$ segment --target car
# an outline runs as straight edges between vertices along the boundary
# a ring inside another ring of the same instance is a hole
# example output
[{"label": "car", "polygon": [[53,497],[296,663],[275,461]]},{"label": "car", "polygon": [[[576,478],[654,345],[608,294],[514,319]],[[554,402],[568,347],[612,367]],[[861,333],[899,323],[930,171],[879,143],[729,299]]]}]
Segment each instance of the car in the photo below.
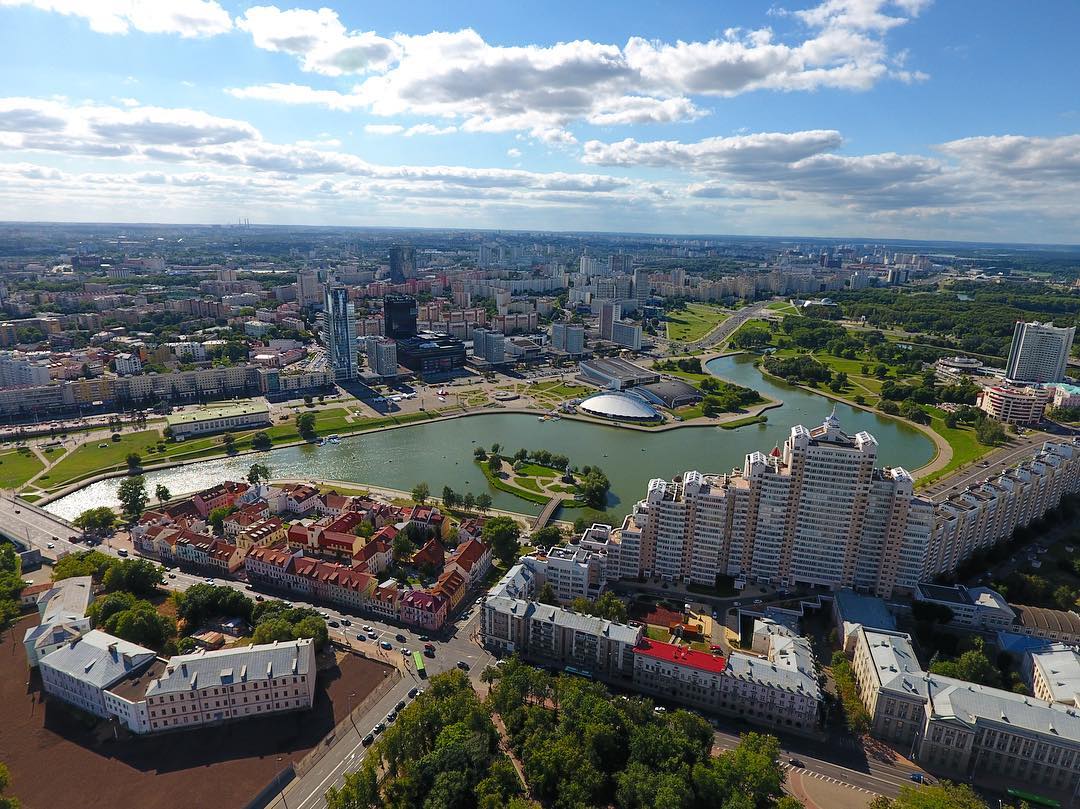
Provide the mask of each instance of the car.
[{"label": "car", "polygon": [[395,709],[396,711],[400,711],[406,707],[406,703],[404,700],[400,700],[396,705]]},{"label": "car", "polygon": [[367,639],[365,635],[362,633],[356,633],[356,640],[363,642]]},{"label": "car", "polygon": [[254,599],[258,602],[260,602],[264,601],[264,596],[258,594],[254,596]]},{"label": "car", "polygon": [[399,652],[403,655],[407,655],[411,654],[409,649],[405,647],[401,647]]},{"label": "car", "polygon": [[723,646],[716,644],[711,644],[709,647],[710,651],[715,652],[719,652],[723,651]]},{"label": "car", "polygon": [[351,621],[347,619],[343,618],[341,620],[342,625],[347,626],[351,626]]},{"label": "car", "polygon": [[369,638],[373,640],[377,639],[378,635],[378,633],[374,631],[369,631],[367,634]]},{"label": "car", "polygon": [[435,651],[432,649],[425,649],[423,654],[428,657],[430,658],[434,658],[435,656]]},{"label": "car", "polygon": [[763,603],[762,599],[758,598],[760,599],[754,599],[753,603],[756,605],[762,604]]},{"label": "car", "polygon": [[17,508],[15,508],[14,511],[15,514],[19,514],[21,513],[21,509]]},{"label": "car", "polygon": [[921,784],[925,783],[926,779],[924,774],[920,772],[913,772],[909,774],[909,779],[913,782]]},{"label": "car", "polygon": [[396,712],[392,711],[385,717],[385,723],[388,725],[392,724],[396,718]]},{"label": "car", "polygon": [[47,544],[47,548],[51,549],[55,548],[55,544],[52,542],[48,542]]},{"label": "car", "polygon": [[656,706],[654,709],[654,713],[658,714],[662,714],[667,712],[666,708],[662,706]]},{"label": "car", "polygon": [[328,626],[332,628],[339,628],[340,626],[339,622],[332,620],[328,622]]},{"label": "car", "polygon": [[174,573],[169,573],[167,574],[169,579],[176,579],[176,574]]},{"label": "car", "polygon": [[382,732],[385,728],[384,724],[380,722],[375,725],[373,729],[373,733],[377,734]]},{"label": "car", "polygon": [[364,746],[370,746],[374,741],[374,732],[368,734],[363,738],[362,742]]},{"label": "car", "polygon": [[414,699],[418,695],[419,691],[416,687],[410,689],[407,696],[411,699]]},{"label": "car", "polygon": [[740,601],[735,601],[733,604],[734,607],[741,607],[741,605],[742,605]]},{"label": "car", "polygon": [[380,644],[381,648],[388,650],[392,650],[393,646],[390,642],[386,641],[382,641]]},{"label": "car", "polygon": [[125,549],[119,549],[118,551],[118,555],[123,558],[128,556],[129,555],[127,550]]},{"label": "car", "polygon": [[464,671],[468,671],[470,668],[469,664],[466,661],[460,660],[455,664],[458,668]]},{"label": "car", "polygon": [[429,636],[425,635],[421,635],[417,637],[420,641],[425,642],[430,640]]},{"label": "car", "polygon": [[52,535],[51,538],[54,541],[60,541],[60,539],[58,536],[54,535]]},{"label": "car", "polygon": [[798,768],[802,768],[806,765],[799,759],[793,757],[788,759],[788,763],[791,767]]},{"label": "car", "polygon": [[367,625],[363,625],[362,629],[365,633],[369,633],[373,631],[372,627]]},{"label": "car", "polygon": [[204,583],[211,585],[215,585],[215,581],[212,577],[208,577],[204,579]]},{"label": "car", "polygon": [[99,443],[97,448],[108,448],[109,444],[107,443]]},{"label": "car", "polygon": [[400,643],[404,643],[408,640],[407,639],[405,635],[399,633],[395,635],[395,639]]},{"label": "car", "polygon": [[430,651],[434,652],[436,647],[431,643],[429,642],[424,644],[424,648],[426,651]]},{"label": "car", "polygon": [[329,619],[330,615],[325,611],[321,611],[317,614],[324,619]]}]

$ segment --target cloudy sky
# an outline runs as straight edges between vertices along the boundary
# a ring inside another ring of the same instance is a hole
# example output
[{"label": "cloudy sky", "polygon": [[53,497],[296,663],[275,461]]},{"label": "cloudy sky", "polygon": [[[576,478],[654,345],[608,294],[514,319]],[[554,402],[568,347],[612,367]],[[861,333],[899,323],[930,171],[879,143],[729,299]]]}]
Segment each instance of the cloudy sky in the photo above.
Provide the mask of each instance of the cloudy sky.
[{"label": "cloudy sky", "polygon": [[1080,6],[1075,0],[1049,0],[1034,7],[1011,0],[776,0],[776,4],[746,0],[517,3],[337,0],[337,6],[259,5],[222,0],[0,0],[0,219],[82,221],[251,222],[970,239],[1080,243],[1080,68],[1074,56]]}]

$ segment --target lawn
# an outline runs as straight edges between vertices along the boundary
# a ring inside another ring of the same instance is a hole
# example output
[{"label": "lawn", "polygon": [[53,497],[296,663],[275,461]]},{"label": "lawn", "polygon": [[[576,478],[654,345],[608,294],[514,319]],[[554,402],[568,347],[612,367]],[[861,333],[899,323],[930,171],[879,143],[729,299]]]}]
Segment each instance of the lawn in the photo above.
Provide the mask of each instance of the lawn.
[{"label": "lawn", "polygon": [[161,441],[161,434],[156,430],[146,430],[134,433],[122,434],[119,441],[103,440],[93,440],[80,446],[65,457],[49,471],[48,476],[41,479],[43,484],[52,489],[97,473],[126,467],[126,456],[133,452],[140,455],[146,464],[154,458],[148,449]]},{"label": "lawn", "polygon": [[767,330],[771,333],[777,330],[777,325],[765,319],[753,318],[746,321],[727,338],[727,343],[729,346],[736,335],[745,330],[754,329],[763,329]]},{"label": "lawn", "polygon": [[512,482],[516,485],[534,492],[541,493],[541,486],[535,479],[527,477],[515,477]]},{"label": "lawn", "polygon": [[767,309],[787,315],[802,315],[798,308],[786,301],[773,301],[766,305]]},{"label": "lawn", "polygon": [[33,453],[28,450],[24,452],[16,450],[0,454],[0,489],[13,489],[19,487],[36,474],[42,470],[43,464]]},{"label": "lawn", "polygon": [[928,409],[932,416],[931,427],[948,442],[953,452],[952,458],[944,468],[919,479],[919,484],[924,485],[947,475],[956,469],[971,463],[997,448],[984,445],[978,442],[973,428],[967,426],[947,427],[943,421],[944,411],[932,407]]},{"label": "lawn", "polygon": [[652,625],[647,625],[646,630],[646,634],[649,639],[661,642],[667,642],[671,634],[667,629]]},{"label": "lawn", "polygon": [[533,477],[548,478],[562,477],[563,471],[533,463],[527,463],[518,470],[514,470],[519,474]]},{"label": "lawn", "polygon": [[688,304],[685,309],[668,312],[666,316],[667,324],[667,338],[674,341],[685,342],[696,342],[704,337],[727,318],[727,314],[718,308],[701,304]]}]

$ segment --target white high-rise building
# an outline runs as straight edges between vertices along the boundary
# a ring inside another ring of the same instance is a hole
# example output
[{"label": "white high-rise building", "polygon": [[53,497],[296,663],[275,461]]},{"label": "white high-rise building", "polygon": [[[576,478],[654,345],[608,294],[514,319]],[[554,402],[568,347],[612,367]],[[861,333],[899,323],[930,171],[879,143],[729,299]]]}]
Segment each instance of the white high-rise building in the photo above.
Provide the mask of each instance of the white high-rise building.
[{"label": "white high-rise building", "polygon": [[572,355],[581,355],[584,351],[584,327],[579,324],[571,324],[560,321],[552,324],[551,331],[551,343],[553,349]]},{"label": "white high-rise building", "polygon": [[483,328],[473,328],[473,354],[489,363],[497,365],[506,362],[506,336],[499,332]]},{"label": "white high-rise building", "polygon": [[355,380],[357,373],[357,356],[355,314],[354,305],[349,301],[347,288],[339,285],[326,285],[325,302],[323,316],[323,342],[326,348],[335,379],[339,381]]},{"label": "white high-rise building", "polygon": [[1075,327],[1056,327],[1049,323],[1029,322],[1018,321],[1015,325],[1013,337],[1005,373],[1006,379],[1012,382],[1045,383],[1056,382],[1064,379],[1067,362],[1075,334]]},{"label": "white high-rise building", "polygon": [[612,342],[631,349],[637,351],[641,350],[643,338],[643,334],[641,325],[628,320],[617,320],[612,324],[611,335]]},{"label": "white high-rise building", "polygon": [[322,291],[317,272],[311,269],[298,270],[296,281],[296,301],[302,307],[311,306],[319,303],[322,299]]},{"label": "white high-rise building", "polygon": [[633,289],[634,297],[640,304],[648,301],[650,294],[650,284],[649,275],[647,271],[643,269],[638,269],[634,271]]}]

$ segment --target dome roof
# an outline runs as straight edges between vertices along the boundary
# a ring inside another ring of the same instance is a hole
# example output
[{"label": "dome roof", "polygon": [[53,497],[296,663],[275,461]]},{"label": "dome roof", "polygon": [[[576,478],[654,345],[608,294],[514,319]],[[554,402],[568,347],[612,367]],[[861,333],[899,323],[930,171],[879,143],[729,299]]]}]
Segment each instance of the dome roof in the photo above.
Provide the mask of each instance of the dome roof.
[{"label": "dome roof", "polygon": [[655,421],[661,418],[660,414],[653,408],[640,398],[626,393],[618,392],[604,392],[588,397],[579,404],[579,409],[586,413],[605,418],[620,419],[638,421]]}]

